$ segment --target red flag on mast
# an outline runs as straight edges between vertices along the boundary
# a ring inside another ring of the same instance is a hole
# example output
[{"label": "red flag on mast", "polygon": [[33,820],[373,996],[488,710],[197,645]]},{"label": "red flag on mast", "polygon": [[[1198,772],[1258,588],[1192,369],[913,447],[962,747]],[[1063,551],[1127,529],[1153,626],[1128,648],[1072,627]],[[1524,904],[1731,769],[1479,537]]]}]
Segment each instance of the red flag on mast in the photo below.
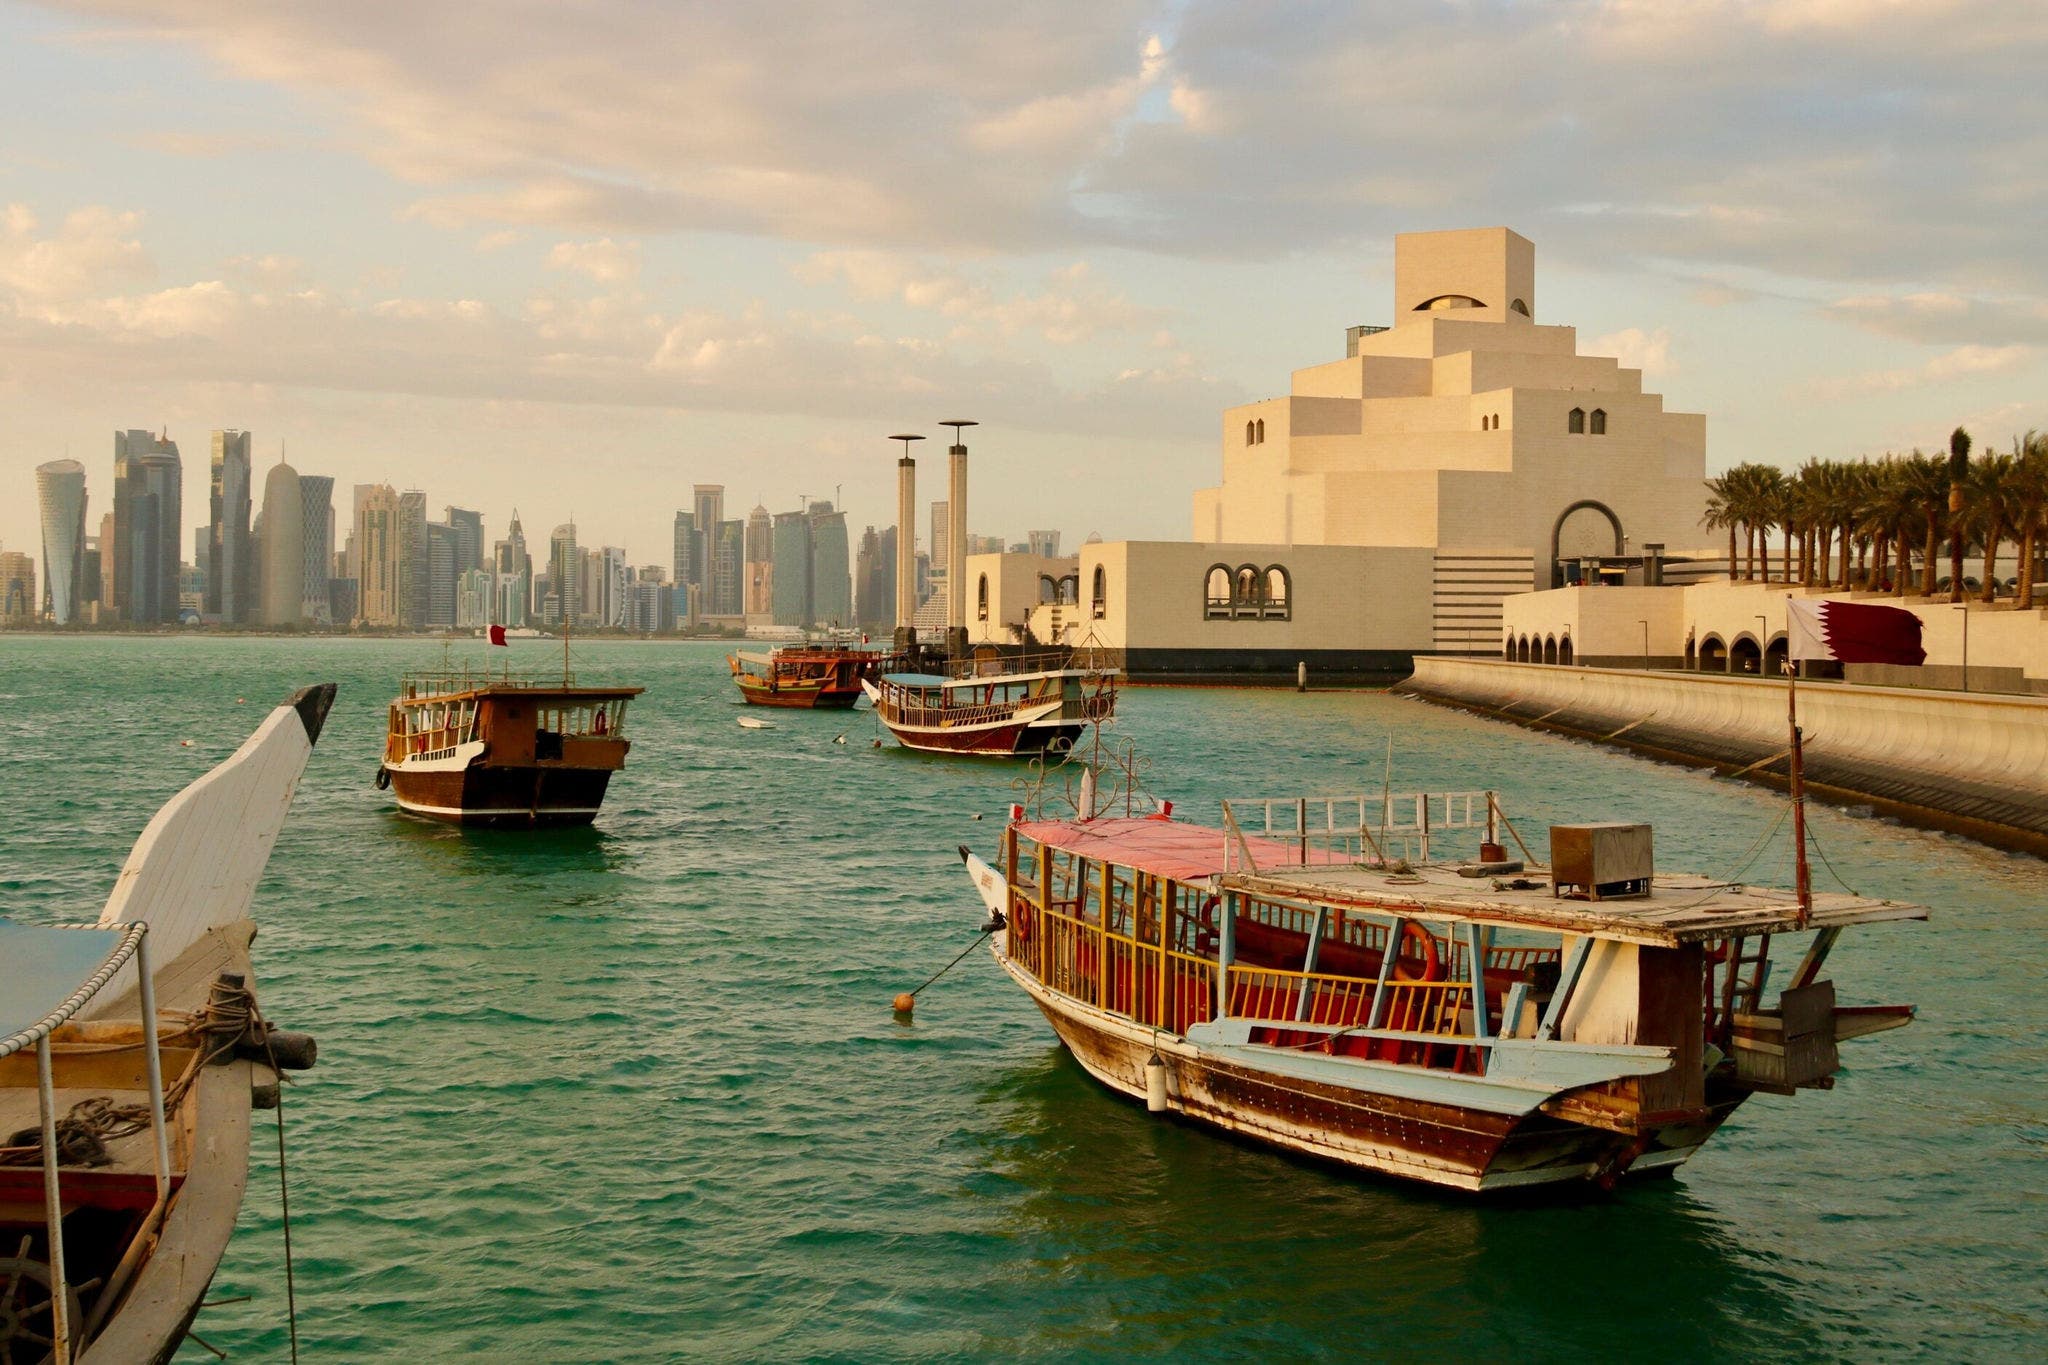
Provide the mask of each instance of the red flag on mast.
[{"label": "red flag on mast", "polygon": [[1787,598],[1789,658],[1793,659],[1836,660],[1848,663],[1876,663],[1915,666],[1925,664],[1921,621],[1915,613],[1894,607],[1826,599]]},{"label": "red flag on mast", "polygon": [[488,627],[489,644],[493,646],[509,647],[507,641],[505,627],[493,624]]}]

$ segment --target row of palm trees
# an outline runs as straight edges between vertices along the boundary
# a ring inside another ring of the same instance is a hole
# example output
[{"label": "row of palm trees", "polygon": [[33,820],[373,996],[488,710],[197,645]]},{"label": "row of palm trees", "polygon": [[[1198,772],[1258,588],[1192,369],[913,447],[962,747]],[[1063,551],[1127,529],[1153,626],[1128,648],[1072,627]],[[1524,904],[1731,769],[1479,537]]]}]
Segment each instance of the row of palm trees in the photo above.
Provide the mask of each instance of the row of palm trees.
[{"label": "row of palm trees", "polygon": [[1774,465],[1744,463],[1707,482],[1709,500],[1704,525],[1727,532],[1731,575],[1752,581],[1771,578],[1770,543],[1775,532],[1783,548],[1782,581],[1827,588],[1870,588],[1961,602],[1964,591],[1963,555],[1971,549],[1982,556],[1981,601],[1994,602],[1999,589],[1995,568],[2001,548],[2016,547],[2018,568],[2011,606],[2024,610],[2033,604],[2038,548],[2048,548],[2048,434],[2032,431],[2014,438],[2011,450],[1969,457],[1970,437],[1958,428],[1946,457],[1914,452],[1861,461],[1809,460],[1790,476]]}]

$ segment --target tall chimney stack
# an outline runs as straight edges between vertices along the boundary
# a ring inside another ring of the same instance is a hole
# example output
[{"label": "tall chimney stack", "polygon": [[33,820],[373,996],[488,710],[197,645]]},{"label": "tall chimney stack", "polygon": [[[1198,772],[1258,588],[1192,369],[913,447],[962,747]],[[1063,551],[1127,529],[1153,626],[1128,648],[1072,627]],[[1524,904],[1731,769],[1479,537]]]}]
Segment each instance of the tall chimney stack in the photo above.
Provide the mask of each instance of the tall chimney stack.
[{"label": "tall chimney stack", "polygon": [[949,541],[947,570],[948,604],[947,655],[955,660],[968,655],[967,604],[970,590],[967,569],[967,450],[963,440],[963,428],[979,424],[968,419],[953,419],[939,423],[955,429],[954,442],[949,450]]},{"label": "tall chimney stack", "polygon": [[889,438],[904,442],[904,453],[898,460],[898,511],[895,559],[896,606],[894,647],[899,653],[914,648],[917,637],[913,623],[916,605],[915,542],[915,461],[909,454],[910,442],[925,438],[916,434],[898,434]]}]

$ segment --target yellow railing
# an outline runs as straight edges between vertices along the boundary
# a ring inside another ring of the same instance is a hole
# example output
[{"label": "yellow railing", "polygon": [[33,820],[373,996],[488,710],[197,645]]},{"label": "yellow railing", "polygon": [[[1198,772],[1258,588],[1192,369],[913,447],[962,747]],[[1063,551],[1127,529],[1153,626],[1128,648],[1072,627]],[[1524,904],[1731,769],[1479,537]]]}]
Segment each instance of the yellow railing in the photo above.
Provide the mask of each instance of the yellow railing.
[{"label": "yellow railing", "polygon": [[1216,968],[1215,962],[1109,931],[1071,915],[1072,901],[1055,901],[1044,910],[1020,890],[1013,892],[1007,941],[1008,955],[1045,985],[1078,1000],[1175,1033],[1215,1016]]}]

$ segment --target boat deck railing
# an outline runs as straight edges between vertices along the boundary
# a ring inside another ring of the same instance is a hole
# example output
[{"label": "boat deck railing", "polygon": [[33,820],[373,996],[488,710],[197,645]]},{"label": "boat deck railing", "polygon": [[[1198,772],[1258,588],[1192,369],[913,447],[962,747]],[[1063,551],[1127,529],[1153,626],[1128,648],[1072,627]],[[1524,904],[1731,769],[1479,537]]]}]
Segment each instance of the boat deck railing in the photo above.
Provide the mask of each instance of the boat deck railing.
[{"label": "boat deck railing", "polygon": [[1348,795],[1224,800],[1226,872],[1255,872],[1259,869],[1242,835],[1294,845],[1303,863],[1314,853],[1335,854],[1352,861],[1428,861],[1441,854],[1445,835],[1480,830],[1485,843],[1494,844],[1507,821],[1495,791],[1472,790],[1433,793],[1392,791]]},{"label": "boat deck railing", "polygon": [[512,685],[529,687],[576,686],[576,677],[573,671],[566,672],[558,666],[550,668],[515,669],[466,668],[406,672],[400,678],[400,701],[414,701],[470,691],[493,685]]},{"label": "boat deck railing", "polygon": [[950,661],[945,666],[944,676],[953,679],[990,678],[1004,675],[1070,671],[1107,675],[1113,671],[1079,663],[1072,650],[1020,655],[1001,655],[985,658],[972,657]]}]

